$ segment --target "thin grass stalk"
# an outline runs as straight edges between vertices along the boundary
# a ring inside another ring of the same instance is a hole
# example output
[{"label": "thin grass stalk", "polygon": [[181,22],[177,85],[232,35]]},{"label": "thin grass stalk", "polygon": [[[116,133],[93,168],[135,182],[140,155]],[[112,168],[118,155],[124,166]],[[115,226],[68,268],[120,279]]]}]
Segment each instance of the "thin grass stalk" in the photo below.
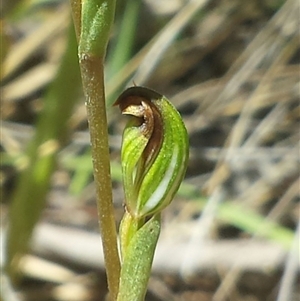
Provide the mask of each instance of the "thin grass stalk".
[{"label": "thin grass stalk", "polygon": [[78,51],[83,87],[86,99],[86,108],[90,134],[92,158],[96,191],[99,225],[102,240],[106,269],[108,285],[111,300],[116,300],[119,286],[120,268],[120,262],[117,243],[117,234],[114,216],[114,210],[112,200],[112,187],[110,171],[110,163],[107,122],[104,80],[104,60],[111,26],[113,21],[115,9],[115,0],[87,0],[78,4],[77,0],[71,0],[71,4],[73,11],[73,18],[78,37]]}]

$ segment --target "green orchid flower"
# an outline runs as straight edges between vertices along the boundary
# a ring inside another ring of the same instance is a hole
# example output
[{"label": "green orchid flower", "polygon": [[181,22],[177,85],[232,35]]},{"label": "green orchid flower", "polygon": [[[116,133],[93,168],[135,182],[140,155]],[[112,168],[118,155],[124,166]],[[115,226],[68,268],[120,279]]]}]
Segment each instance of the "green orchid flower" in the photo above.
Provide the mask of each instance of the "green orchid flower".
[{"label": "green orchid flower", "polygon": [[157,242],[160,232],[160,213],[171,202],[183,179],[187,168],[189,144],[187,131],[179,113],[169,100],[161,94],[147,88],[134,86],[126,90],[120,95],[115,104],[119,106],[123,114],[131,116],[124,131],[121,154],[124,190],[125,196],[125,213],[120,226],[120,235],[122,259],[119,292],[117,301],[143,301],[146,293],[147,285]]},{"label": "green orchid flower", "polygon": [[186,171],[188,156],[188,137],[186,129],[179,113],[168,99],[155,91],[142,87],[131,87],[121,94],[115,104],[118,104],[123,114],[132,115],[124,131],[122,149],[121,154],[126,207],[132,216],[139,218],[145,217],[159,212],[163,209],[171,202],[181,183]]}]

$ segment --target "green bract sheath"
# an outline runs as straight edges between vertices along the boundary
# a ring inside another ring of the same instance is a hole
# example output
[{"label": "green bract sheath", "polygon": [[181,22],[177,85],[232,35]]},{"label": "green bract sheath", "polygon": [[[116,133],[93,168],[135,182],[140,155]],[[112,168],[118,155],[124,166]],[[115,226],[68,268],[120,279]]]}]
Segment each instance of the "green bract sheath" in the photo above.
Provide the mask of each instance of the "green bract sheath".
[{"label": "green bract sheath", "polygon": [[152,263],[157,242],[160,232],[160,218],[158,214],[146,222],[135,234],[131,239],[127,247],[124,255],[120,278],[119,294],[118,295],[117,301],[140,301],[144,300],[147,288],[147,284],[150,274]]},{"label": "green bract sheath", "polygon": [[115,104],[119,106],[123,114],[132,115],[123,133],[123,141],[121,155],[126,208],[129,213],[136,218],[141,218],[158,213],[170,203],[178,189],[186,171],[188,156],[188,137],[186,129],[180,115],[176,109],[168,99],[155,91],[142,87],[131,87],[122,93]]}]

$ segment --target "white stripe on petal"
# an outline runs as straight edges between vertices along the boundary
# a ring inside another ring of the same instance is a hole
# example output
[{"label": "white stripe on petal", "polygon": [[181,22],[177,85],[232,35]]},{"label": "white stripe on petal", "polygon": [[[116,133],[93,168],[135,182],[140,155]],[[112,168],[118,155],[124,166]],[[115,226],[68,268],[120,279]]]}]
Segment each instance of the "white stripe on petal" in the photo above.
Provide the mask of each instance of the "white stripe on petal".
[{"label": "white stripe on petal", "polygon": [[146,202],[146,203],[142,211],[145,213],[150,211],[157,206],[164,196],[164,194],[168,191],[168,187],[174,173],[174,169],[176,168],[177,159],[178,155],[178,148],[176,147],[175,146],[171,161],[167,170],[163,178],[157,188]]}]

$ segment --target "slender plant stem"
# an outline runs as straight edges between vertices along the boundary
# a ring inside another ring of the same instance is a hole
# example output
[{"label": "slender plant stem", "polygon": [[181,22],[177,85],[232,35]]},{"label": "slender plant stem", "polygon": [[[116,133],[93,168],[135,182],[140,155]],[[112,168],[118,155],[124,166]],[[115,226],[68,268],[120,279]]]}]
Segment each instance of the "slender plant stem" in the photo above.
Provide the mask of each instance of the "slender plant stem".
[{"label": "slender plant stem", "polygon": [[118,292],[120,271],[120,263],[117,245],[117,235],[112,202],[112,188],[110,172],[110,162],[108,142],[107,121],[105,105],[104,82],[103,62],[102,58],[90,56],[86,54],[80,54],[80,62],[83,85],[86,96],[86,106],[89,124],[93,164],[97,198],[98,211],[100,230],[102,237],[103,246],[106,268],[109,289],[112,300],[116,300]]},{"label": "slender plant stem", "polygon": [[117,234],[114,216],[114,210],[112,200],[112,188],[110,170],[110,161],[108,139],[106,108],[104,84],[104,68],[103,64],[111,26],[113,22],[115,7],[115,0],[71,0],[71,5],[73,13],[73,18],[77,36],[79,60],[83,86],[86,98],[86,105],[91,141],[91,146],[97,201],[99,223],[102,240],[106,269],[108,285],[111,300],[116,300],[119,286],[120,268],[120,262],[117,243]]}]

